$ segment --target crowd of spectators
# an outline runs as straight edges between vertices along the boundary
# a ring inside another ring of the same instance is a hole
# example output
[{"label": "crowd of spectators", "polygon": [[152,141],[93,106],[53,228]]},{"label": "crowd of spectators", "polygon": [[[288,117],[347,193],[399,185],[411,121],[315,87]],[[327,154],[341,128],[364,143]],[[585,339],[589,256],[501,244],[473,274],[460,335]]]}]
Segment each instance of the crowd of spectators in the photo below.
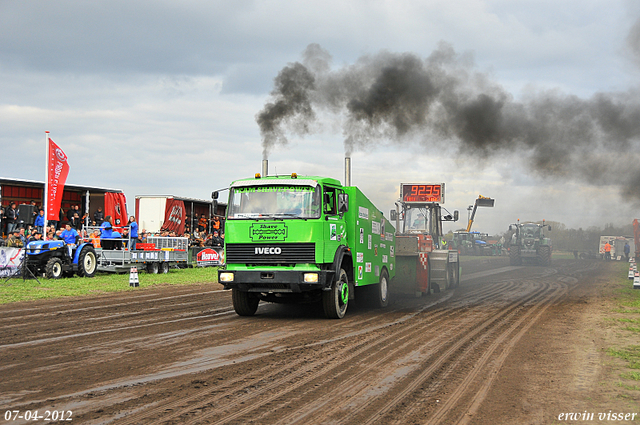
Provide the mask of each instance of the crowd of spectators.
[{"label": "crowd of spectators", "polygon": [[126,247],[129,242],[131,249],[135,249],[138,243],[147,243],[147,238],[156,236],[165,237],[176,237],[180,236],[188,238],[190,247],[205,247],[224,248],[224,222],[216,215],[210,221],[203,213],[198,220],[192,233],[189,225],[185,224],[185,231],[184,235],[178,235],[174,232],[164,231],[153,233],[148,232],[144,229],[139,229],[135,217],[131,216],[125,226],[117,227],[113,225],[111,216],[105,216],[102,208],[98,207],[91,217],[88,212],[82,212],[79,205],[73,205],[65,212],[61,209],[58,221],[48,221],[45,229],[44,209],[32,201],[33,217],[20,217],[16,203],[12,201],[7,208],[0,207],[0,246],[22,247],[34,240],[40,240],[44,238],[51,240],[64,240],[68,243],[76,243],[81,239],[89,241],[97,248],[101,247],[101,239],[119,239],[123,241],[121,245]]}]

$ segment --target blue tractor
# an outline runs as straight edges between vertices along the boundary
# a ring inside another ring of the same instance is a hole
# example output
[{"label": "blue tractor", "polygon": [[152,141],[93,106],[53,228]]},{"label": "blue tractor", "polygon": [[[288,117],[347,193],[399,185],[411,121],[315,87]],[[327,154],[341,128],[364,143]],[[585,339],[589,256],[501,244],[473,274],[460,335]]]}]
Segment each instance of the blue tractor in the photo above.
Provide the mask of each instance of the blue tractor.
[{"label": "blue tractor", "polygon": [[84,243],[69,245],[61,240],[48,240],[46,241],[33,241],[28,244],[26,250],[26,264],[30,271],[36,276],[44,274],[47,278],[54,279],[58,279],[62,277],[70,277],[76,274],[82,277],[93,277],[97,269],[97,255],[92,243]]}]

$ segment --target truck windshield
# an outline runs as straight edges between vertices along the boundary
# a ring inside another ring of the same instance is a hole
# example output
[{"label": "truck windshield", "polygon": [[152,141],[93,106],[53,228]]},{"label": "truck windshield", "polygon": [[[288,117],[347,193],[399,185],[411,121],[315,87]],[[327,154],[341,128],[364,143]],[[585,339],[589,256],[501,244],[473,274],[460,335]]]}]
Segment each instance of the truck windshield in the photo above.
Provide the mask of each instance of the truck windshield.
[{"label": "truck windshield", "polygon": [[428,224],[429,216],[429,212],[427,208],[414,208],[410,209],[407,209],[405,213],[405,219],[404,224],[406,232],[417,232],[422,233],[427,232],[429,228]]},{"label": "truck windshield", "polygon": [[320,218],[321,208],[320,186],[313,187],[307,186],[288,186],[269,186],[239,187],[231,189],[228,217],[230,219],[282,218]]}]

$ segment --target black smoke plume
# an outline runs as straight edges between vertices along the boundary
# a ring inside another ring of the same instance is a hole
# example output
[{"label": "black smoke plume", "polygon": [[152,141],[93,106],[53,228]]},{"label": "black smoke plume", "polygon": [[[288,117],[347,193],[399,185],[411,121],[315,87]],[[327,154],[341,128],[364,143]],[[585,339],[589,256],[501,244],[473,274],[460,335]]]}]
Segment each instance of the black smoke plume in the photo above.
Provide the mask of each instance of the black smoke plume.
[{"label": "black smoke plume", "polygon": [[[458,55],[450,45],[443,43],[425,60],[413,54],[384,52],[361,58],[352,65],[332,71],[330,54],[315,43],[304,51],[302,63],[288,64],[277,77],[272,95],[273,99],[257,116],[263,139],[264,157],[275,144],[287,144],[286,132],[303,136],[309,133],[321,114],[341,123],[347,156],[353,151],[371,149],[379,144],[419,143],[431,152],[446,144],[456,146],[460,155],[488,158],[499,153],[515,154],[535,173],[544,177],[581,181],[594,185],[613,185],[619,187],[623,195],[640,200],[640,93],[636,90],[617,93],[599,93],[587,99],[554,91],[538,92],[517,103],[512,95],[486,75],[475,70],[469,55]],[[640,58],[640,22],[632,30],[628,39],[629,45]]]}]

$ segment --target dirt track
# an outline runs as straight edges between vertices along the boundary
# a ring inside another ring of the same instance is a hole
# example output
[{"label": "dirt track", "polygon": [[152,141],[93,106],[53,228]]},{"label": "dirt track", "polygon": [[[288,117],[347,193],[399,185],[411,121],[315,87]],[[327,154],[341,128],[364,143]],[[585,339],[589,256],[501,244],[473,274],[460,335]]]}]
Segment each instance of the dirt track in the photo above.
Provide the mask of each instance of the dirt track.
[{"label": "dirt track", "polygon": [[[261,304],[256,317],[243,318],[234,314],[229,294],[216,284],[184,287],[171,287],[90,298],[16,304],[0,306],[0,415],[7,410],[73,411],[73,423],[103,424],[180,423],[290,424],[329,423],[377,424],[405,423],[511,424],[552,423],[561,412],[614,408],[598,386],[602,353],[594,323],[601,311],[602,283],[608,279],[610,266],[606,263],[562,260],[549,267],[509,267],[506,258],[489,258],[464,265],[462,285],[457,290],[420,298],[396,296],[385,311],[353,307],[343,320],[325,320],[320,306],[286,306]],[[19,420],[5,423],[27,423]]]}]

